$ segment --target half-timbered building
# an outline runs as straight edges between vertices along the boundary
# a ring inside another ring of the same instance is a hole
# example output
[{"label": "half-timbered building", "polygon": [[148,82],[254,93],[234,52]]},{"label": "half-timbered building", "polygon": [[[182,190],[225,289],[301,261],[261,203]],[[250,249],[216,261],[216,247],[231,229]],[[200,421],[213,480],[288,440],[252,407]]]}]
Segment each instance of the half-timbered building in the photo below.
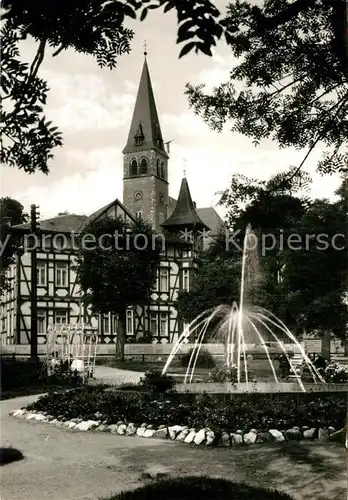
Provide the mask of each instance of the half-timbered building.
[{"label": "half-timbered building", "polygon": [[23,224],[14,228],[23,235],[23,247],[19,249],[15,263],[9,270],[10,289],[2,296],[1,311],[1,344],[26,344],[30,342],[31,295],[31,245],[37,245],[37,277],[38,343],[44,343],[49,324],[69,324],[84,322],[98,329],[101,343],[114,343],[117,335],[117,319],[111,315],[95,317],[84,307],[74,268],[78,251],[77,235],[90,222],[106,215],[113,217],[122,217],[133,222],[136,217],[141,217],[152,225],[153,230],[164,236],[165,248],[158,271],[157,281],[148,303],[129,307],[127,314],[127,338],[129,342],[143,341],[168,343],[175,341],[184,326],[177,314],[175,304],[179,290],[189,290],[193,277],[192,270],[199,265],[199,256],[206,240],[198,236],[208,231],[215,234],[223,222],[213,207],[197,208],[192,200],[187,179],[183,177],[178,199],[170,198],[168,178],[169,158],[163,139],[147,62],[145,57],[135,106],[126,145],[123,151],[123,203],[117,199],[90,215],[61,214],[53,218],[40,221],[38,236],[30,235],[30,225]]}]

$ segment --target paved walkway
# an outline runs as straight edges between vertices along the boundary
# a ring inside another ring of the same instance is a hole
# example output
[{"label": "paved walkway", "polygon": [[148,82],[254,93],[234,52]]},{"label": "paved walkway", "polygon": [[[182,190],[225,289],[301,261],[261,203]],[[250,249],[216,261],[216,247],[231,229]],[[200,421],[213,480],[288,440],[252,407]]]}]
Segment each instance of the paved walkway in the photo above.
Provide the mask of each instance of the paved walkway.
[{"label": "paved walkway", "polygon": [[1,467],[1,500],[96,500],[128,488],[132,489],[142,485],[144,472],[155,471],[176,475],[203,475],[218,476],[279,489],[291,494],[295,500],[342,500],[346,498],[345,451],[342,446],[331,443],[327,445],[309,444],[302,449],[296,443],[293,448],[286,450],[280,445],[250,447],[241,449],[234,448],[218,449],[195,448],[176,442],[136,438],[106,434],[76,432],[44,423],[23,421],[9,416],[11,410],[24,406],[36,398],[32,396],[1,402],[1,445],[18,448],[25,456],[25,460]]}]

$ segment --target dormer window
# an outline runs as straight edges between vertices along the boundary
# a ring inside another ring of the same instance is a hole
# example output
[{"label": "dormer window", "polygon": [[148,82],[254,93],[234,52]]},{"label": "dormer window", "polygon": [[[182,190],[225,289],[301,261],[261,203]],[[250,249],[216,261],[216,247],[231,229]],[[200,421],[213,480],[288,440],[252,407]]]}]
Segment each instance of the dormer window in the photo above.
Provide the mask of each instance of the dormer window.
[{"label": "dormer window", "polygon": [[144,158],[142,158],[140,166],[140,173],[142,174],[146,174],[148,171],[148,167],[147,160]]},{"label": "dormer window", "polygon": [[142,145],[144,141],[145,137],[143,131],[142,125],[140,122],[136,133],[134,137],[135,141],[135,144],[138,146]]},{"label": "dormer window", "polygon": [[134,157],[130,163],[130,175],[133,176],[137,176],[138,172],[138,167],[136,159]]}]

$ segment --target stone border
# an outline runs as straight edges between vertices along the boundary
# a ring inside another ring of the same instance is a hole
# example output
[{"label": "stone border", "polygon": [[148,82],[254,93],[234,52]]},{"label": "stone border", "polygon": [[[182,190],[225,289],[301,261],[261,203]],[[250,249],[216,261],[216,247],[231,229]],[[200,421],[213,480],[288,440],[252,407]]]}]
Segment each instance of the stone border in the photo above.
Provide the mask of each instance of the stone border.
[{"label": "stone border", "polygon": [[[246,434],[239,430],[234,433],[223,431],[218,435],[208,428],[198,430],[179,425],[169,426],[162,425],[157,428],[150,424],[144,423],[137,427],[134,423],[127,423],[120,421],[116,424],[108,425],[106,421],[99,420],[65,419],[57,419],[45,413],[18,409],[10,412],[10,415],[24,420],[32,420],[49,423],[61,427],[65,427],[72,430],[81,431],[106,432],[113,434],[149,438],[168,439],[183,442],[188,444],[226,447],[240,445],[247,445],[256,443],[311,440],[344,442],[346,435],[345,429],[336,430],[332,427],[322,428],[294,427],[290,429],[280,431],[276,429],[271,429],[266,432],[260,432],[255,429],[250,429]],[[96,419],[103,416],[99,413],[95,413]]]}]

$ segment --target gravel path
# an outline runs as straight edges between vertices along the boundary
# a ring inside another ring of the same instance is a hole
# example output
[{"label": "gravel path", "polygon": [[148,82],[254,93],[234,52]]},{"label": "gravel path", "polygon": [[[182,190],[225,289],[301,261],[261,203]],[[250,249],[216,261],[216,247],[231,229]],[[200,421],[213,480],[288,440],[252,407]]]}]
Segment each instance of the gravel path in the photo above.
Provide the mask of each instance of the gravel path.
[{"label": "gravel path", "polygon": [[44,423],[23,421],[9,416],[10,411],[24,406],[36,398],[31,396],[1,402],[1,445],[17,447],[26,457],[20,462],[10,464],[1,468],[1,500],[96,500],[128,488],[135,488],[144,483],[144,473],[167,473],[173,475],[207,475],[225,477],[235,480],[281,489],[293,496],[295,500],[342,500],[346,498],[345,451],[344,446],[331,443],[324,445],[312,443],[306,445],[300,454],[297,443],[294,450],[285,451],[283,446],[277,445],[259,447],[216,449],[195,448],[175,442],[91,433],[76,432]]}]

